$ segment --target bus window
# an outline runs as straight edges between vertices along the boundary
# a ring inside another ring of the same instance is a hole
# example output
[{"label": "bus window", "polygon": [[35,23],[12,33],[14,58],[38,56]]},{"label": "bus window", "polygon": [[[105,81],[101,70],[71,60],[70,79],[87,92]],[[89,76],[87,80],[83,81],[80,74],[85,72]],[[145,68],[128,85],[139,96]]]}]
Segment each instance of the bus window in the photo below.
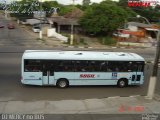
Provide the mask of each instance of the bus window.
[{"label": "bus window", "polygon": [[100,66],[100,71],[107,71],[107,67],[109,67],[107,65],[108,63],[104,61],[101,61]]},{"label": "bus window", "polygon": [[74,72],[74,61],[70,61],[69,60],[65,61],[58,61],[56,67],[57,65],[56,70],[57,71],[70,72]]},{"label": "bus window", "polygon": [[25,60],[24,63],[24,71],[27,72],[41,72],[42,70],[40,62],[40,60]]},{"label": "bus window", "polygon": [[126,72],[131,71],[131,64],[130,66],[129,62],[121,61],[110,61],[108,62],[107,71],[110,72]]},{"label": "bus window", "polygon": [[73,66],[75,70],[75,71],[80,72],[90,72],[91,70],[91,66],[89,65],[89,61],[84,61],[78,60],[80,61],[75,61],[74,66]]},{"label": "bus window", "polygon": [[89,65],[88,61],[80,61],[80,65],[79,68],[80,66],[80,71],[83,72],[89,72],[90,70],[89,69]]},{"label": "bus window", "polygon": [[107,67],[108,72],[115,72],[115,66],[116,62],[113,62],[109,61],[108,64],[108,69]]}]

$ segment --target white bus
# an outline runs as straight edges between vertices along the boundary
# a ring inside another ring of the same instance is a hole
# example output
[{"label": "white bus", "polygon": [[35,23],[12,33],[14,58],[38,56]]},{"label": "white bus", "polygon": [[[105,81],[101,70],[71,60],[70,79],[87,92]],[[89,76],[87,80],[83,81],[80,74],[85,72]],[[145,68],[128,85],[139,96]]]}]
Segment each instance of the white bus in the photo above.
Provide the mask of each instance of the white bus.
[{"label": "white bus", "polygon": [[21,65],[22,78],[21,80],[22,84],[33,85],[39,85],[41,86],[46,85],[50,85],[57,86],[63,88],[74,85],[116,85],[120,87],[124,87],[128,85],[142,85],[144,81],[144,71],[145,59],[140,56],[134,53],[115,52],[111,52],[79,51],[64,51],[42,50],[26,50],[22,57],[22,67]]}]

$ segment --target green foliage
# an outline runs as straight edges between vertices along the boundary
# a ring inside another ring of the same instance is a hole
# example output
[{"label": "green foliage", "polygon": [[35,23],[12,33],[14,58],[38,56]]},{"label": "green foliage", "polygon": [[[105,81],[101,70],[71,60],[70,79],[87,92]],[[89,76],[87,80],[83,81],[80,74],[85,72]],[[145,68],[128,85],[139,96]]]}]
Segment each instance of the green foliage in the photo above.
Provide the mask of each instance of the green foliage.
[{"label": "green foliage", "polygon": [[117,41],[111,37],[107,36],[108,37],[103,37],[99,38],[100,42],[105,45],[116,45],[117,43]]},{"label": "green foliage", "polygon": [[128,8],[131,10],[129,13],[130,15],[130,13],[133,15],[135,15],[131,13],[134,13],[132,12],[131,11],[135,11],[134,12],[135,13],[142,16],[146,18],[150,21],[156,22],[159,21],[160,17],[160,8],[159,10],[160,6],[160,5],[157,4],[155,7],[149,6],[151,7],[141,7],[143,6],[137,7],[139,6],[135,7],[131,7],[129,8],[128,5],[128,0],[119,0],[118,5],[123,7],[123,8],[127,10]]},{"label": "green foliage", "polygon": [[59,15],[63,16],[64,15],[70,12],[75,9],[76,9],[76,7],[72,5],[67,5],[65,6],[61,6],[59,13]]},{"label": "green foliage", "polygon": [[144,7],[140,7],[132,9],[138,14],[146,18],[150,21],[158,21],[160,18],[160,13],[159,9],[158,11],[156,7],[156,9],[151,7],[143,8]]},{"label": "green foliage", "polygon": [[118,5],[126,8],[127,6],[128,8],[128,0],[119,0]]},{"label": "green foliage", "polygon": [[83,5],[86,6],[90,4],[91,3],[90,0],[83,0]]},{"label": "green foliage", "polygon": [[115,2],[109,1],[105,1],[98,4],[95,3],[91,5],[85,10],[84,15],[80,20],[79,22],[83,29],[88,33],[104,35],[111,35],[113,31],[115,31],[119,26],[123,25],[125,20],[128,15],[126,11],[121,7],[118,6]]},{"label": "green foliage", "polygon": [[78,5],[80,4],[76,5],[76,7],[83,11],[85,10],[90,6],[88,5]]},{"label": "green foliage", "polygon": [[61,5],[59,5],[57,1],[46,1],[42,3],[42,7],[45,12],[46,10],[47,17],[51,16],[53,12],[54,8],[59,8],[58,11],[59,12]]},{"label": "green foliage", "polygon": [[137,15],[137,13],[130,8],[128,7],[127,7],[123,9],[125,9],[125,10],[128,14],[129,15],[126,17],[130,18],[128,17],[133,17]]}]

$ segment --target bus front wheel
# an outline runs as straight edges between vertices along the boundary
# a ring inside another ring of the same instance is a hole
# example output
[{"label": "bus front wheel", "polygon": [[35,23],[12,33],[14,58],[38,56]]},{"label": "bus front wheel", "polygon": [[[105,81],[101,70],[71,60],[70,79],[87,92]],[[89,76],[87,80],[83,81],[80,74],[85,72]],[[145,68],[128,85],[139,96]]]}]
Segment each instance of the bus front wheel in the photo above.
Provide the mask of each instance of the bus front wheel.
[{"label": "bus front wheel", "polygon": [[118,87],[123,88],[127,86],[128,84],[128,80],[126,79],[122,79],[118,80],[118,84],[117,82]]},{"label": "bus front wheel", "polygon": [[65,88],[69,86],[69,84],[68,80],[64,79],[61,79],[57,81],[57,87],[61,88]]}]

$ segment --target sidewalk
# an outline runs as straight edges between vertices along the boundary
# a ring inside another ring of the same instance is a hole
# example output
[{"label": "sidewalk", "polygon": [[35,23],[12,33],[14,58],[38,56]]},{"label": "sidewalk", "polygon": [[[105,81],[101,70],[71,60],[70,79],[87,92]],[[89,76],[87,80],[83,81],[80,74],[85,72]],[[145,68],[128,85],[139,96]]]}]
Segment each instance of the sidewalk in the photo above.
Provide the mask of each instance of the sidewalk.
[{"label": "sidewalk", "polygon": [[71,100],[51,101],[1,101],[0,104],[0,113],[12,113],[17,114],[15,113],[22,114],[133,114],[152,113],[159,113],[160,115],[160,97],[158,97],[152,100],[145,99],[145,96],[141,96],[119,97],[118,96],[116,97],[112,97],[100,99],[96,99],[76,100]]}]

